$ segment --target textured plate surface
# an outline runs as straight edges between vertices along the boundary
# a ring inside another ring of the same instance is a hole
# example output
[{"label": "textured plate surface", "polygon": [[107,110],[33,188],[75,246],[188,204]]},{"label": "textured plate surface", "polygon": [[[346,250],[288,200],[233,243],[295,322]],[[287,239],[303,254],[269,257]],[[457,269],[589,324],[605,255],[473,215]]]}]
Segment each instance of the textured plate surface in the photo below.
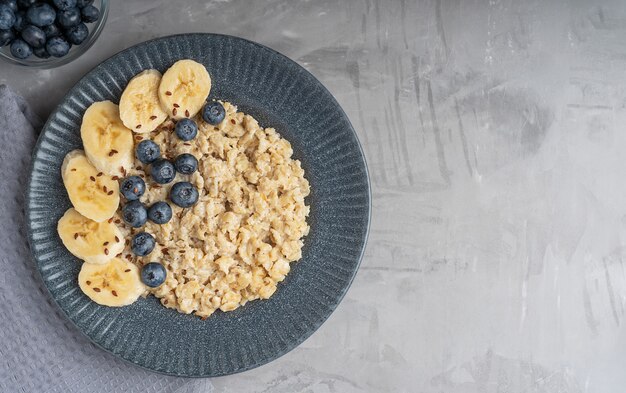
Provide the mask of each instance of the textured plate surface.
[{"label": "textured plate surface", "polygon": [[[218,376],[246,370],[264,364],[288,352],[307,338],[326,320],[345,294],[358,267],[366,242],[370,213],[370,197],[368,177],[363,155],[351,124],[334,98],[313,76],[294,62],[272,50],[255,43],[234,37],[208,34],[189,34],[162,38],[140,44],[113,56],[86,75],[67,95],[48,120],[35,149],[27,200],[27,216],[31,249],[43,279],[52,296],[73,323],[97,345],[128,361],[155,371],[182,376]],[[110,100],[117,102],[127,82],[143,69],[156,68],[163,72],[176,61],[184,58],[193,59],[204,64],[211,74],[213,85],[210,97],[228,100],[257,118],[262,126],[273,126],[292,144],[295,158],[300,159],[311,186],[311,194],[306,203],[311,205],[310,233],[305,239],[302,259],[292,265],[292,270],[270,300],[251,302],[233,312],[217,312],[205,321],[162,307],[155,298],[142,299],[125,308],[105,308],[91,301],[79,290],[77,283],[80,262],[64,248],[56,232],[56,223],[70,205],[60,177],[60,166],[66,153],[82,146],[79,131],[81,118],[86,108],[95,101]]]}]

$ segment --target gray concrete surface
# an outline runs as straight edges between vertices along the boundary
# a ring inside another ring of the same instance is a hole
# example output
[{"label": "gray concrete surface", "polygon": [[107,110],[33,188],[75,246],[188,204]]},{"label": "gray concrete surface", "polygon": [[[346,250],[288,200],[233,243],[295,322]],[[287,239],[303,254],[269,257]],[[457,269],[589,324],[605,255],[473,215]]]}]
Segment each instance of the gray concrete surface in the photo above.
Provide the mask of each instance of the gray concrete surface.
[{"label": "gray concrete surface", "polygon": [[373,188],[373,214],[371,235],[362,267],[344,302],[318,332],[297,349],[273,363],[242,374],[212,380],[217,392],[423,392],[427,393],[622,392],[626,390],[625,268],[626,240],[626,5],[623,1],[457,0],[244,1],[114,1],[110,20],[99,42],[80,60],[53,71],[33,71],[0,64],[0,83],[9,83],[45,117],[67,91],[86,71],[121,49],[150,38],[181,32],[217,32],[241,36],[275,48],[306,67],[333,92],[352,120],[366,151]]}]

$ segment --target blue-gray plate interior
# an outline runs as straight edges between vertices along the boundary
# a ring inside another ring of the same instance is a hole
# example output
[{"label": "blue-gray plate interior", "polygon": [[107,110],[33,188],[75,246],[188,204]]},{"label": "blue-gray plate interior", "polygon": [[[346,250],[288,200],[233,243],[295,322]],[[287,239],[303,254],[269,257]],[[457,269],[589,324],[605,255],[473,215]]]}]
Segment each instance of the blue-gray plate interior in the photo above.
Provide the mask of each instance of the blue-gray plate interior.
[{"label": "blue-gray plate interior", "polygon": [[[364,157],[356,135],[346,115],[327,89],[307,71],[286,57],[264,46],[237,37],[209,34],[186,34],[155,39],[125,50],[103,62],[84,77],[73,87],[47,121],[34,151],[32,170],[27,193],[27,215],[30,243],[35,262],[52,297],[72,322],[98,346],[128,361],[148,369],[172,375],[202,377],[225,375],[250,369],[266,363],[288,352],[309,337],[329,316],[344,296],[360,264],[368,234],[371,205],[369,182]],[[71,205],[60,177],[60,167],[66,153],[82,146],[79,131],[83,112],[93,101],[110,100],[117,103],[127,82],[142,70],[154,68],[163,72],[176,61],[185,58],[193,59],[205,65],[212,78],[211,98],[227,100],[258,119],[261,125],[275,127],[292,145],[295,158],[301,161],[312,190],[306,202],[311,206],[309,235],[305,237],[302,260],[292,263],[292,270],[270,299],[253,301],[232,312],[217,312],[205,320],[164,308],[154,297],[142,298],[128,307],[110,308],[97,305],[80,291],[76,281],[81,262],[66,250],[57,234],[57,221]]]}]

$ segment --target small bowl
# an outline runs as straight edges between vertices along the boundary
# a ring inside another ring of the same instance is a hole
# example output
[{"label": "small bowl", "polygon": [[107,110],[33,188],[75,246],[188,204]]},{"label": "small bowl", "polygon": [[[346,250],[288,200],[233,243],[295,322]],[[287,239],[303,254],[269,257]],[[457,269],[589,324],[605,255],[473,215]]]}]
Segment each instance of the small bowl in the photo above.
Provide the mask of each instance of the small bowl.
[{"label": "small bowl", "polygon": [[94,23],[86,24],[89,29],[89,36],[81,45],[73,45],[67,55],[61,58],[51,57],[47,59],[40,59],[33,55],[25,59],[17,59],[12,56],[10,50],[9,45],[0,48],[0,58],[9,63],[37,69],[48,69],[62,66],[71,62],[79,57],[83,54],[93,45],[100,35],[106,23],[109,9],[109,0],[97,0],[92,4],[100,10],[100,19]]}]

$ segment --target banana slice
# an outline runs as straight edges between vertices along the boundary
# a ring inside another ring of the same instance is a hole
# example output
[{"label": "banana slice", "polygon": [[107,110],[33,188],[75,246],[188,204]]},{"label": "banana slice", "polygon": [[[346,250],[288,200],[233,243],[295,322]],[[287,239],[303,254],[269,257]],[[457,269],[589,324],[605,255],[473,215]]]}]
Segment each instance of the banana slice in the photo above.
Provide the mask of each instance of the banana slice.
[{"label": "banana slice", "polygon": [[96,264],[84,263],[79,274],[78,279],[80,289],[92,300],[101,305],[112,307],[118,307],[132,304],[146,290],[141,281],[138,268],[133,264],[118,258],[114,258],[104,264]]},{"label": "banana slice", "polygon": [[108,100],[92,104],[86,111],[82,119],[81,136],[87,157],[98,170],[110,175],[124,176],[126,171],[132,167],[134,145],[132,132],[121,122],[118,106]]},{"label": "banana slice", "polygon": [[158,90],[161,79],[161,72],[151,69],[142,72],[130,80],[121,97],[119,106],[120,118],[125,126],[137,133],[147,133],[153,131],[162,123],[166,120],[167,114],[161,107],[158,94]]},{"label": "banana slice", "polygon": [[159,99],[164,110],[174,119],[189,118],[194,117],[202,108],[209,94],[211,87],[211,79],[206,69],[203,65],[192,60],[181,60],[172,65],[163,75],[159,88]]},{"label": "banana slice", "polygon": [[124,238],[122,232],[114,223],[104,222],[99,223],[85,217],[79,213],[74,208],[70,208],[58,222],[57,229],[60,237],[64,245],[72,254],[88,263],[102,264],[107,262],[123,251],[124,247]]},{"label": "banana slice", "polygon": [[63,181],[71,202],[74,207],[79,213],[88,218],[97,222],[102,222],[112,217],[119,206],[119,185],[117,181],[97,170],[89,161],[82,150],[75,150],[67,154],[63,162],[61,170]]}]

